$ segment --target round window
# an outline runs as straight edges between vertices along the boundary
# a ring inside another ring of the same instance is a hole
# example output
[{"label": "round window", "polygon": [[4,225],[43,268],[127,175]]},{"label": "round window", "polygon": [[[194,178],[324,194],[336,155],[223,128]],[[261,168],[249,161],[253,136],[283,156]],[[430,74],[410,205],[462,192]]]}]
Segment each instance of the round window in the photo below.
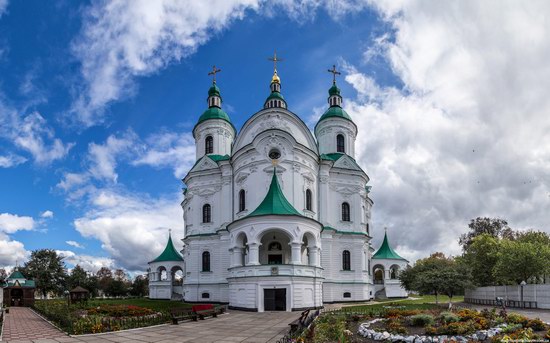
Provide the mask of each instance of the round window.
[{"label": "round window", "polygon": [[281,157],[281,153],[276,149],[271,149],[268,155],[270,159],[275,160],[279,159]]}]

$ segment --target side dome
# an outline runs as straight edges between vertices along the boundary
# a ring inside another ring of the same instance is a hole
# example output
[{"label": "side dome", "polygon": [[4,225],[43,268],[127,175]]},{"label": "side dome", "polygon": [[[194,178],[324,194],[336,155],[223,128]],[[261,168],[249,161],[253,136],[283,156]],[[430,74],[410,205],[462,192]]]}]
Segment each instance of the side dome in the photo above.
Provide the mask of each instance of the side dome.
[{"label": "side dome", "polygon": [[221,119],[226,121],[232,124],[230,119],[226,112],[224,112],[221,108],[215,107],[211,107],[206,110],[203,113],[199,118],[199,119],[197,124],[205,121],[211,119]]},{"label": "side dome", "polygon": [[320,117],[319,122],[325,119],[333,117],[338,117],[351,121],[353,121],[349,115],[348,116],[347,112],[340,107],[336,106],[332,107],[331,107]]}]

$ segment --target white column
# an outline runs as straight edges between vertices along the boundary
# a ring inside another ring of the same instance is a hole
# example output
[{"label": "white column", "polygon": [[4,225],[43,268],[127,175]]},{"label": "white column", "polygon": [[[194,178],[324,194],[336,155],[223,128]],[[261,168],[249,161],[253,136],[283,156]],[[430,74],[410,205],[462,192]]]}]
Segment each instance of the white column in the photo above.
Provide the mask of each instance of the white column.
[{"label": "white column", "polygon": [[301,253],[301,249],[302,243],[300,242],[293,242],[288,244],[291,246],[291,264],[301,265],[302,264]]},{"label": "white column", "polygon": [[249,251],[249,260],[247,265],[259,265],[259,244],[257,243],[248,243]]},{"label": "white column", "polygon": [[319,248],[315,246],[308,248],[309,256],[309,261],[310,261],[309,265],[314,266],[319,266],[318,255]]},{"label": "white column", "polygon": [[238,267],[242,266],[242,254],[243,248],[239,247],[235,247],[231,250],[233,250],[233,256],[232,267]]}]

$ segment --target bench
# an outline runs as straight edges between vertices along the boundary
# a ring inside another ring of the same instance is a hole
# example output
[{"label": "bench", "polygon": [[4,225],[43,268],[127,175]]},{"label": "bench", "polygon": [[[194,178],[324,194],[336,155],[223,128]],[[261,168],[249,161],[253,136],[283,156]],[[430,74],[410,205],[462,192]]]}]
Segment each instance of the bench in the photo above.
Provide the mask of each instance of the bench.
[{"label": "bench", "polygon": [[192,311],[195,312],[198,317],[202,320],[207,316],[217,317],[218,314],[218,310],[211,304],[203,304],[199,305],[196,305],[192,306]]},{"label": "bench", "polygon": [[177,325],[179,320],[192,319],[193,321],[197,321],[197,315],[192,309],[184,308],[171,308],[170,312],[172,319],[172,323]]},{"label": "bench", "polygon": [[308,318],[310,310],[307,310],[302,312],[300,317],[289,324],[291,333],[294,332],[298,331],[300,329],[305,326],[306,319]]}]

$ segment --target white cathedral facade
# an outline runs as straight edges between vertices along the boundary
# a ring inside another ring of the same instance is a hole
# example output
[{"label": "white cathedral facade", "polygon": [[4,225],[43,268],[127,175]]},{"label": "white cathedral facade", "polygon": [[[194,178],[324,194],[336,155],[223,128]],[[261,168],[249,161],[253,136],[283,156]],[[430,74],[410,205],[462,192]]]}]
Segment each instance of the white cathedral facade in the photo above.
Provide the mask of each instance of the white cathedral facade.
[{"label": "white cathedral facade", "polygon": [[406,293],[400,286],[397,275],[408,263],[390,248],[387,236],[376,254],[371,246],[371,210],[374,203],[369,196],[368,176],[355,160],[355,142],[358,128],[341,106],[342,98],[335,81],[329,91],[328,108],[318,121],[313,134],[300,117],[289,110],[281,91],[281,81],[275,69],[270,86],[271,92],[260,111],[251,116],[238,132],[228,116],[222,109],[222,98],[215,79],[208,93],[208,108],[200,117],[193,130],[196,146],[196,162],[183,181],[186,187],[182,204],[185,227],[182,250],[178,253],[170,237],[164,253],[149,263],[149,278],[150,298],[167,299],[181,299],[187,302],[227,303],[231,308],[255,311],[283,310],[288,311],[322,307],[324,303],[371,300],[376,296],[405,297]]}]

